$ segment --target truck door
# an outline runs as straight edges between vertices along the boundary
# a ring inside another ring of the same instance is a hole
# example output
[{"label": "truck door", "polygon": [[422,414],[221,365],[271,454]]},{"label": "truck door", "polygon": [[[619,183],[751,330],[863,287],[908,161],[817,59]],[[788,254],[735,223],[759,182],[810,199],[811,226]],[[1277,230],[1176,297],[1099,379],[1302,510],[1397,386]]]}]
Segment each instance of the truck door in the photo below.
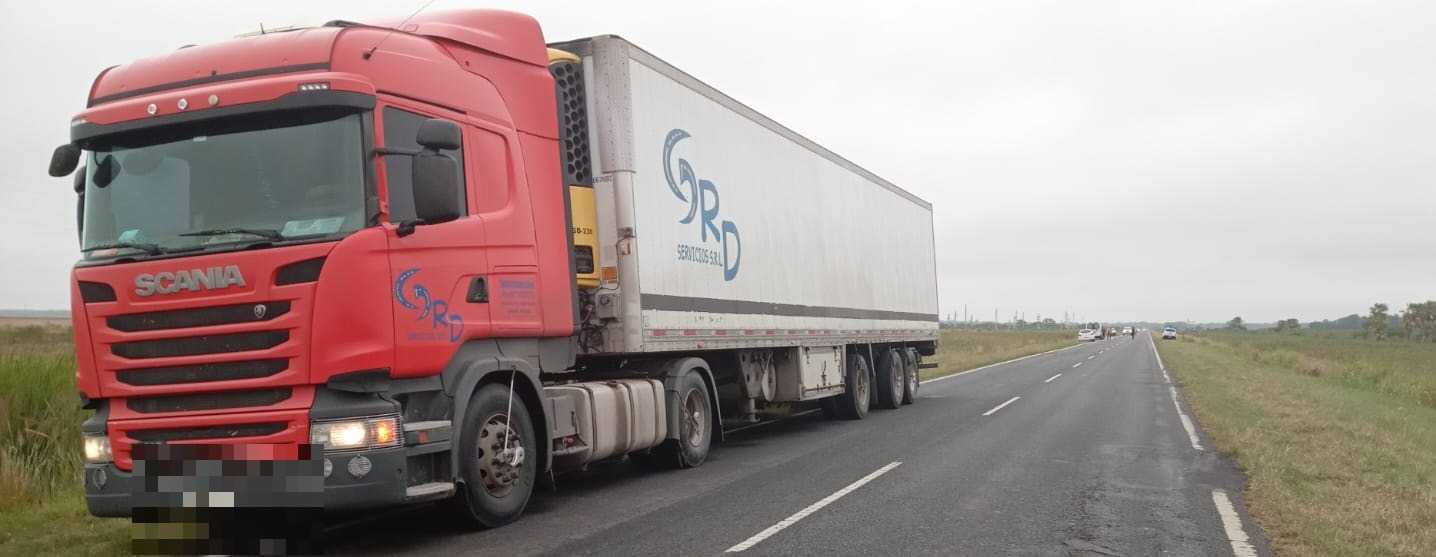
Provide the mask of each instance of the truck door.
[{"label": "truck door", "polygon": [[377,131],[381,145],[391,148],[419,149],[416,139],[420,123],[431,117],[456,121],[463,130],[463,144],[459,150],[443,152],[458,160],[464,183],[461,218],[441,224],[418,226],[412,234],[401,237],[397,232],[398,224],[415,218],[411,182],[412,157],[386,154],[379,166],[386,188],[381,189],[381,207],[385,208],[389,247],[391,291],[395,323],[395,368],[391,373],[397,377],[431,374],[443,368],[464,339],[487,336],[489,319],[487,299],[489,284],[483,222],[475,213],[475,158],[472,152],[472,129],[464,124],[462,116],[398,101],[387,101],[379,107]]}]

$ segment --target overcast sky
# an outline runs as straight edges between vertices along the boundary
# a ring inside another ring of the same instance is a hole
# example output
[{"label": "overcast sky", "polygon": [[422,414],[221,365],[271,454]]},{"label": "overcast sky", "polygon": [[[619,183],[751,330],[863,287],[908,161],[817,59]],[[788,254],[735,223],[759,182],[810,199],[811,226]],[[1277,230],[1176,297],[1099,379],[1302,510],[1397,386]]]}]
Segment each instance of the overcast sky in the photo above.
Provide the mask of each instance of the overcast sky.
[{"label": "overcast sky", "polygon": [[[1436,32],[1436,4],[1425,2],[1097,2],[879,2],[863,8],[846,2],[663,2],[624,4],[437,0],[430,10],[471,6],[514,8],[538,17],[550,41],[600,34],[619,34],[719,89],[934,203],[941,310],[976,315],[1076,316],[1105,320],[1322,319],[1362,311],[1377,300],[1399,306],[1436,297]],[[78,257],[70,182],[44,173],[52,148],[67,140],[67,122],[82,107],[94,76],[109,66],[266,27],[408,15],[421,1],[147,2],[68,2],[0,1],[0,66],[7,76],[0,92],[0,196],[9,221],[0,243],[0,308],[56,309],[68,307],[68,270]]]}]

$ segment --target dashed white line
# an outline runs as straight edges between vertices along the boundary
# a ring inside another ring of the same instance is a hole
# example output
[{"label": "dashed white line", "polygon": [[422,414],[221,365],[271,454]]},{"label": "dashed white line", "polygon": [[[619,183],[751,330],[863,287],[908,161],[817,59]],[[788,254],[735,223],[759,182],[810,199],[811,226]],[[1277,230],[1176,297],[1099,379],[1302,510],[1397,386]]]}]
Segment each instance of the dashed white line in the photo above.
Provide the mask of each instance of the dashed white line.
[{"label": "dashed white line", "polygon": [[1081,366],[1083,362],[1079,362],[1071,366],[1074,368],[1079,367]]},{"label": "dashed white line", "polygon": [[1217,489],[1212,491],[1212,498],[1219,514],[1227,537],[1230,543],[1233,553],[1237,557],[1256,557],[1257,553],[1244,529],[1240,517],[1224,490]]},{"label": "dashed white line", "polygon": [[1094,359],[1096,355],[1092,355],[1087,358],[1088,360]]},{"label": "dashed white line", "polygon": [[1020,396],[1014,396],[1014,397],[1001,404],[982,414],[982,416],[989,416],[995,413],[1003,408],[1020,399]]},{"label": "dashed white line", "polygon": [[953,374],[921,381],[920,384],[927,384],[977,372],[1031,358],[1036,357],[1083,346],[1080,344],[1075,345],[1020,357],[1005,361],[991,364]]},{"label": "dashed white line", "polygon": [[828,496],[799,511],[742,542],[727,549],[726,552],[734,553],[744,551],[748,549],[808,516],[902,464],[901,462],[892,462],[882,467]]},{"label": "dashed white line", "polygon": [[1045,380],[1044,383],[1049,383],[1056,379],[1062,375],[1062,373],[1058,373],[1053,376]]}]

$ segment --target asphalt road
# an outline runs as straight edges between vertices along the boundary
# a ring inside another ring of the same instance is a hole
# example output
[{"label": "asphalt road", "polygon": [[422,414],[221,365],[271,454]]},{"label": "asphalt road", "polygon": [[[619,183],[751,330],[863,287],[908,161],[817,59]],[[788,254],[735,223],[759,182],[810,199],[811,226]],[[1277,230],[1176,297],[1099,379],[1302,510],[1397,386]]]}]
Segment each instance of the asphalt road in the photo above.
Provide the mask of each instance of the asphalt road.
[{"label": "asphalt road", "polygon": [[[484,555],[660,555],[719,554],[734,548],[757,555],[1197,555],[1270,554],[1267,543],[1243,509],[1241,473],[1211,450],[1199,430],[1188,435],[1173,399],[1173,391],[1148,340],[1139,336],[1086,344],[922,384],[917,403],[894,411],[875,410],[863,421],[829,421],[814,413],[732,434],[698,470],[654,471],[621,460],[560,481],[556,491],[538,494],[518,523],[490,531],[469,531],[445,519],[436,506],[406,510],[334,530],[330,550],[341,554]],[[1235,512],[1224,520],[1213,492],[1222,492]],[[1250,545],[1230,541],[1250,534]]]}]

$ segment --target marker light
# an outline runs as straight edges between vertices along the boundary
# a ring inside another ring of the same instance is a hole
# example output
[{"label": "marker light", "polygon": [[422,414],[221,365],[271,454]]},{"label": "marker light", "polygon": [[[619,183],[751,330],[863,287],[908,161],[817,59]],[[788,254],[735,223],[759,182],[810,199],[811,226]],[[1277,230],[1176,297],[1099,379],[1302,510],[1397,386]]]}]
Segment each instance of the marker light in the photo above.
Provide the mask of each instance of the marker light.
[{"label": "marker light", "polygon": [[104,435],[87,435],[83,435],[83,449],[86,462],[93,463],[99,463],[110,462],[112,458],[111,446],[108,437]]},{"label": "marker light", "polygon": [[315,82],[313,83],[304,83],[298,85],[298,91],[303,92],[327,90],[331,87],[328,82]]}]

